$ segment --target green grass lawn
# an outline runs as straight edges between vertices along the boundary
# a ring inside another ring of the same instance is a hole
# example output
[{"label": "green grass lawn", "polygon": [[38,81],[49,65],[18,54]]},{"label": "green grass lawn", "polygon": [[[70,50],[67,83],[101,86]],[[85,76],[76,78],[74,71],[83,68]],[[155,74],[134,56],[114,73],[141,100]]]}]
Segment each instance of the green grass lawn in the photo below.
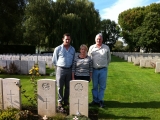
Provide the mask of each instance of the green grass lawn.
[{"label": "green grass lawn", "polygon": [[[95,111],[93,112],[97,114],[99,120],[110,119],[148,119],[159,120],[160,118],[160,74],[155,73],[153,69],[141,68],[138,66],[134,66],[133,63],[129,63],[117,57],[113,56],[112,57],[112,61],[109,66],[108,73],[107,90],[106,88],[104,102],[106,106],[105,108],[93,107],[89,107],[89,111]],[[26,89],[29,95],[33,95],[33,89],[30,83],[30,76],[28,75],[1,75],[0,73],[0,78],[6,78],[10,77],[17,78],[21,79],[22,89]],[[89,102],[93,101],[92,100],[92,95],[91,91],[92,87],[92,82],[90,82],[89,85]],[[38,79],[44,78],[51,79],[55,79],[55,77],[47,75],[48,76],[42,76]],[[28,104],[28,102],[22,95],[22,104]],[[52,72],[53,70],[46,69],[48,74]]]},{"label": "green grass lawn", "polygon": [[[112,61],[109,66],[108,80],[107,87],[105,94],[105,100],[106,108],[104,109],[99,109],[98,116],[99,119],[147,119],[153,119],[157,120],[160,119],[160,86],[159,88],[160,80],[160,74],[158,74],[154,73],[154,69],[151,69],[141,68],[138,66],[134,66],[133,63],[129,63],[117,57],[113,56],[112,57]],[[91,89],[91,85],[90,83],[90,87]]]}]

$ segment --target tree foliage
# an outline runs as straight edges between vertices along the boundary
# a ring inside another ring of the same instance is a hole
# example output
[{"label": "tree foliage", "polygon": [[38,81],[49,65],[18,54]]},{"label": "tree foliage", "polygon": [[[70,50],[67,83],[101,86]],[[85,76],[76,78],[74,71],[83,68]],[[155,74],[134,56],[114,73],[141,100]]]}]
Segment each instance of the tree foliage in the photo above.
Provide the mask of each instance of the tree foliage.
[{"label": "tree foliage", "polygon": [[160,22],[160,4],[157,4],[155,3],[145,7],[139,7],[127,10],[119,14],[118,21],[118,22],[122,29],[121,36],[122,34],[123,38],[125,41],[129,46],[130,51],[134,51],[136,47],[137,48],[139,49],[142,48],[146,50],[146,52],[156,52],[160,51],[160,48],[158,47],[160,44]]},{"label": "tree foliage", "polygon": [[24,0],[10,0],[12,1],[4,0],[0,0],[0,44],[4,44],[6,45],[15,43],[13,44],[19,44],[23,42],[22,38],[23,32],[22,27],[22,23],[24,12],[25,5],[26,1]]},{"label": "tree foliage", "polygon": [[105,19],[101,21],[101,30],[103,31],[101,31],[103,35],[103,41],[104,43],[109,45],[111,50],[112,50],[113,45],[115,44],[118,39],[120,35],[120,27],[114,22],[116,21],[112,21],[109,19]]},{"label": "tree foliage", "polygon": [[94,8],[94,4],[91,2],[87,0],[58,0],[55,2],[48,0],[29,0],[29,2],[27,6],[25,11],[26,13],[26,17],[24,25],[25,29],[24,37],[26,41],[27,44],[32,44],[43,47],[47,48],[52,48],[62,43],[62,35],[67,32],[71,33],[72,39],[72,43],[77,50],[81,44],[86,44],[91,45],[94,41],[95,34],[100,28],[100,19],[99,14]]}]

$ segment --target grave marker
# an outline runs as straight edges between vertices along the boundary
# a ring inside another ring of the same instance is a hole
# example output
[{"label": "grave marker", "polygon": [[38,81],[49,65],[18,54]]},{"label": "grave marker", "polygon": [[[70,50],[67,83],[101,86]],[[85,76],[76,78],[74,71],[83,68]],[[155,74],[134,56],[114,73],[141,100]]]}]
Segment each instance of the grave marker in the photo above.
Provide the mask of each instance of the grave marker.
[{"label": "grave marker", "polygon": [[56,113],[56,81],[52,79],[40,79],[37,84],[38,86],[37,90],[38,94],[38,113],[41,117],[42,116],[46,115],[47,117],[51,117],[55,115]]},{"label": "grave marker", "polygon": [[70,82],[70,115],[84,115],[88,117],[88,81],[84,80],[73,80],[71,81]]},{"label": "grave marker", "polygon": [[3,96],[2,92],[3,94],[2,87],[2,78],[0,78],[0,108],[2,111],[3,107],[3,97],[1,96]]},{"label": "grave marker", "polygon": [[26,61],[22,60],[21,63],[21,72],[19,73],[24,74],[26,74],[24,75],[28,74],[28,61]]},{"label": "grave marker", "polygon": [[2,80],[3,82],[3,86],[2,84],[3,88],[3,97],[4,109],[8,109],[6,108],[8,107],[14,108],[21,109],[21,94],[19,86],[20,86],[20,80],[16,78],[6,78]]},{"label": "grave marker", "polygon": [[46,73],[46,62],[44,61],[38,61],[39,72],[41,75],[45,75]]}]

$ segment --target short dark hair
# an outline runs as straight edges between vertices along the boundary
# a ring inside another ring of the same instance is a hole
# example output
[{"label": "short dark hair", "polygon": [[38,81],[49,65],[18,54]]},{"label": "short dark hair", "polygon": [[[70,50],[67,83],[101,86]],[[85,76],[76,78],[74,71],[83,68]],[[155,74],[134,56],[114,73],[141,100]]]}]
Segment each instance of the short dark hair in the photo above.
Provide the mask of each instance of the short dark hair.
[{"label": "short dark hair", "polygon": [[63,39],[65,36],[70,36],[71,38],[70,33],[66,33],[63,35]]}]

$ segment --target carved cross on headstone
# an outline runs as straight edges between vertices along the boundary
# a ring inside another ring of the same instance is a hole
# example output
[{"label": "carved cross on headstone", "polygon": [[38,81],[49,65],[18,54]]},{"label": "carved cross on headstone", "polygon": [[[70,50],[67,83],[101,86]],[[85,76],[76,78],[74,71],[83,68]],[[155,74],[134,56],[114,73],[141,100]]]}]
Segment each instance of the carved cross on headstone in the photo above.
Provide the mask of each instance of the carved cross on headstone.
[{"label": "carved cross on headstone", "polygon": [[[9,95],[10,95],[10,99],[11,107],[13,107],[12,96],[13,95],[14,95],[16,94],[12,94],[11,90],[10,89],[10,94],[6,94]],[[8,97],[8,99],[9,99],[9,98]]]},{"label": "carved cross on headstone", "polygon": [[83,105],[79,103],[79,99],[78,98],[78,103],[74,103],[77,104],[78,104],[78,108],[77,115],[80,115],[79,109],[79,105]]},{"label": "carved cross on headstone", "polygon": [[46,102],[46,110],[47,108],[47,102],[48,102],[50,101],[47,101],[47,97],[46,100],[46,101],[42,101],[45,102]]}]

